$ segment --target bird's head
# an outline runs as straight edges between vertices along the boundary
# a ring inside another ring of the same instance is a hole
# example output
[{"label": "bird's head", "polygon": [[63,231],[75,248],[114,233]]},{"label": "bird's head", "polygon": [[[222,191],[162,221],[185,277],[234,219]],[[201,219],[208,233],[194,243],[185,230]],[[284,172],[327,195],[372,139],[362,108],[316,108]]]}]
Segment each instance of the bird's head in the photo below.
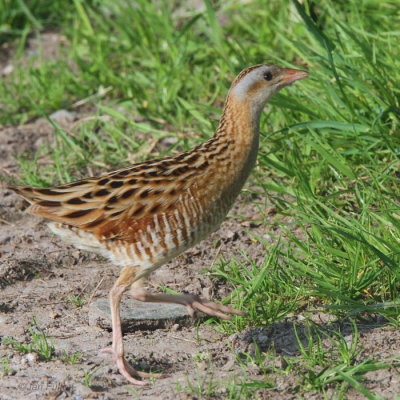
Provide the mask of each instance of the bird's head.
[{"label": "bird's head", "polygon": [[267,101],[276,93],[281,89],[296,81],[304,78],[308,76],[307,72],[295,69],[285,68],[273,65],[265,65],[261,64],[247,68],[240,73],[233,82],[230,90],[230,94],[237,102],[249,105],[251,110],[259,114]]}]

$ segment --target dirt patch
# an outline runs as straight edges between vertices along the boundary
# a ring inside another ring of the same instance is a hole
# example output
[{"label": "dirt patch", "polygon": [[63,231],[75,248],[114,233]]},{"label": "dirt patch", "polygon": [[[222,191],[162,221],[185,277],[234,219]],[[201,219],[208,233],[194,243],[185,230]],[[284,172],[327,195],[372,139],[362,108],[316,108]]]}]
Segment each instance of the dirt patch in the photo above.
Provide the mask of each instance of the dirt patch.
[{"label": "dirt patch", "polygon": [[[25,49],[24,56],[23,58],[19,58],[18,62],[27,67],[31,62],[31,60],[35,60],[33,65],[37,66],[39,58],[41,61],[58,59],[60,56],[60,48],[69,46],[67,38],[59,33],[51,32],[42,32],[39,39],[35,34],[28,36]],[[16,51],[7,41],[0,46],[0,75],[5,77],[14,71],[14,58]]]}]

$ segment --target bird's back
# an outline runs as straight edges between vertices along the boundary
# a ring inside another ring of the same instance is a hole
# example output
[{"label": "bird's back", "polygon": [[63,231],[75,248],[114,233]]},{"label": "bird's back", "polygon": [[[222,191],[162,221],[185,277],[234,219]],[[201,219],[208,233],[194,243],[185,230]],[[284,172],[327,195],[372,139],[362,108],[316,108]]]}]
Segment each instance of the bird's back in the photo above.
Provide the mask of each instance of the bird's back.
[{"label": "bird's back", "polygon": [[178,156],[144,162],[97,177],[93,177],[50,188],[35,188],[27,186],[11,187],[31,203],[28,212],[51,219],[50,228],[56,233],[79,248],[95,251],[111,259],[118,265],[132,265],[153,269],[197,243],[217,228],[223,220],[237,195],[242,184],[237,184],[234,177],[239,175],[234,170],[234,154],[227,144],[226,138],[216,136],[201,145]]}]

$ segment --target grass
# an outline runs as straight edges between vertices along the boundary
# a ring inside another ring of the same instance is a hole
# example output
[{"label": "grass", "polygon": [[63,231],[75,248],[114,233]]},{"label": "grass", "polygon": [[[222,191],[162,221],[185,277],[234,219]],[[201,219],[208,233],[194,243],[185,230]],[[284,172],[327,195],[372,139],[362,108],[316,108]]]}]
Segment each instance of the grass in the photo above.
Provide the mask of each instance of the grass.
[{"label": "grass", "polygon": [[95,375],[103,366],[103,365],[98,366],[100,367],[95,367],[84,371],[84,383],[87,388],[90,388],[92,380]]},{"label": "grass", "polygon": [[70,357],[67,352],[64,349],[64,356],[63,361],[68,364],[73,365],[80,359],[81,359],[82,355],[80,352],[72,353]]},{"label": "grass", "polygon": [[[229,322],[218,322],[217,328],[227,333],[234,333],[248,326],[269,326],[290,315],[306,315],[306,344],[299,340],[299,354],[287,360],[288,367],[275,373],[298,376],[297,393],[335,391],[337,398],[344,398],[349,387],[369,398],[375,398],[361,378],[370,369],[386,369],[394,363],[384,360],[361,360],[362,349],[355,324],[350,348],[340,331],[322,330],[312,323],[312,313],[323,311],[343,321],[376,320],[378,315],[394,326],[399,326],[399,263],[400,215],[399,211],[400,97],[399,85],[400,79],[399,4],[394,1],[326,1],[321,3],[270,0],[267,7],[262,1],[204,2],[203,9],[176,9],[173,1],[154,3],[142,0],[132,3],[119,1],[62,2],[64,12],[55,14],[47,1],[38,12],[33,1],[3,2],[0,8],[0,42],[11,41],[16,49],[14,71],[0,82],[0,124],[20,124],[63,108],[80,111],[79,101],[90,109],[92,117],[67,133],[54,124],[55,146],[44,145],[37,155],[18,154],[22,173],[19,179],[26,183],[44,186],[71,180],[94,170],[101,170],[187,149],[210,136],[217,124],[223,100],[232,77],[245,66],[268,61],[287,66],[305,65],[311,74],[309,78],[276,96],[262,117],[260,151],[253,179],[257,186],[247,190],[249,199],[268,199],[277,212],[273,218],[265,212],[265,200],[259,202],[261,220],[273,242],[252,234],[265,247],[265,261],[260,264],[246,254],[224,254],[211,273],[232,287],[232,295],[225,303],[235,301],[249,316]],[[23,57],[28,37],[36,36],[40,42],[43,32],[51,27],[67,38],[57,59],[46,59],[43,48],[32,58]],[[256,384],[245,376],[229,382],[231,397],[251,398],[262,384]],[[169,136],[177,140],[168,150],[148,152],[157,141]],[[204,389],[212,398],[215,386],[210,389],[190,383],[197,394]],[[39,154],[50,156],[52,165],[41,165]]]},{"label": "grass", "polygon": [[[346,392],[347,387],[352,386],[369,399],[375,398],[373,394],[364,387],[359,381],[363,379],[363,374],[369,371],[391,368],[391,363],[368,359],[359,363],[357,358],[362,351],[362,347],[358,343],[359,338],[358,336],[357,325],[353,323],[354,329],[350,341],[346,340],[342,332],[333,330],[324,331],[314,324],[307,324],[305,332],[305,344],[304,346],[295,327],[295,331],[298,342],[301,355],[300,357],[295,357],[287,358],[288,365],[288,369],[299,369],[299,373],[303,378],[303,384],[306,390],[323,390],[327,385],[334,384],[335,386],[334,391],[340,399]],[[323,339],[327,339],[330,348],[327,349],[323,343]]]},{"label": "grass", "polygon": [[217,385],[214,381],[214,372],[211,370],[209,373],[208,369],[205,375],[201,376],[199,369],[195,362],[195,371],[196,379],[192,382],[187,376],[187,391],[188,393],[200,398],[205,397],[205,398],[216,397],[216,391]]},{"label": "grass", "polygon": [[76,307],[81,309],[87,300],[89,295],[89,293],[85,293],[87,294],[82,294],[78,296],[72,295],[71,294],[70,301],[71,303],[75,304]]},{"label": "grass", "polygon": [[6,355],[1,359],[2,369],[2,377],[6,376],[14,372],[14,370],[10,369],[9,366],[9,356],[7,352]]},{"label": "grass", "polygon": [[37,324],[36,317],[33,317],[33,323],[29,325],[29,331],[31,335],[31,340],[29,344],[25,344],[16,340],[15,338],[11,337],[6,337],[3,342],[14,349],[18,352],[23,353],[36,353],[41,359],[49,361],[53,359],[54,352],[53,341],[53,337],[47,338],[47,337],[43,329]]}]

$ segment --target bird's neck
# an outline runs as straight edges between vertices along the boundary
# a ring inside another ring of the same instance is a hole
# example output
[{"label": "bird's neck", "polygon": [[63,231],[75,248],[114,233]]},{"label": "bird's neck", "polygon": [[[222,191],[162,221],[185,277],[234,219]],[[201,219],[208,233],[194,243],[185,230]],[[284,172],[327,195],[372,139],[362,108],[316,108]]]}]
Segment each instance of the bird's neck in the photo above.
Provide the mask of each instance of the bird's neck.
[{"label": "bird's neck", "polygon": [[259,137],[259,127],[261,110],[254,109],[249,102],[237,101],[231,92],[227,99],[220,122],[214,137],[210,139],[214,147],[220,149],[220,158],[227,160],[226,181],[240,190],[250,173],[255,163],[258,151]]},{"label": "bird's neck", "polygon": [[258,141],[260,126],[260,120],[261,112],[263,107],[255,107],[247,100],[239,100],[230,92],[225,103],[224,108],[215,136],[219,141],[227,141],[230,145],[230,150],[241,155],[239,158],[245,158],[249,155],[248,153],[253,151],[257,152],[258,148]]}]

